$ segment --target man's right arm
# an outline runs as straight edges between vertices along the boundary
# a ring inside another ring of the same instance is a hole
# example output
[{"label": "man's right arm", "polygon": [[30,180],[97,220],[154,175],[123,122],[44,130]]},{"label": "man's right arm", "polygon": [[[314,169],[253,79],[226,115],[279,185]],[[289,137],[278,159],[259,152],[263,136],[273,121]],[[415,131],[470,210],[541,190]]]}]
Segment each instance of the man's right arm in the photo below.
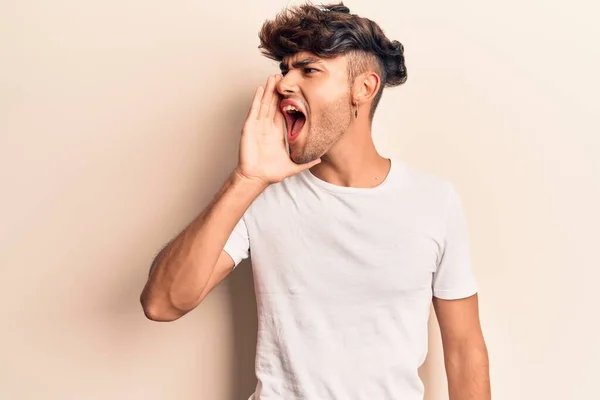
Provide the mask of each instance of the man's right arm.
[{"label": "man's right arm", "polygon": [[285,146],[284,135],[284,118],[279,106],[279,96],[277,87],[283,76],[279,75],[268,78],[265,88],[258,87],[242,131],[238,165],[213,200],[196,219],[159,253],[152,264],[148,280],[140,296],[145,315],[154,321],[171,321],[179,318],[196,307],[202,300],[233,269],[234,261],[223,249],[237,224],[251,204],[262,191],[270,185],[318,164],[322,160],[318,159],[304,164],[296,164],[290,158]]},{"label": "man's right arm", "polygon": [[262,181],[244,177],[236,170],[229,177],[213,200],[196,219],[159,253],[152,264],[148,280],[143,290],[140,298],[145,314],[149,319],[157,321],[171,321],[179,318],[196,307],[216,285],[222,281],[233,268],[233,260],[223,249],[234,228],[252,202],[266,187]]}]

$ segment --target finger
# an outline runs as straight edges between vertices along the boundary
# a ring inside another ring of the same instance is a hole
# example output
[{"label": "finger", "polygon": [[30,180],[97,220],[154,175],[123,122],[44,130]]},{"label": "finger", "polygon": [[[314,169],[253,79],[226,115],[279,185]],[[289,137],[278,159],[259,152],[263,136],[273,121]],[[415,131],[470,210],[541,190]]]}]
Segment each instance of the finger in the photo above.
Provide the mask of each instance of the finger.
[{"label": "finger", "polygon": [[296,165],[295,170],[296,168],[296,173],[298,173],[304,170],[311,168],[316,165],[320,163],[322,161],[321,158],[319,158],[315,160],[304,164]]},{"label": "finger", "polygon": [[280,100],[280,96],[277,87],[279,83],[282,78],[282,75],[278,74],[274,76],[276,77],[275,78],[273,90],[273,95],[269,110],[269,112],[267,116],[267,119],[272,119],[274,118],[279,107]]},{"label": "finger", "polygon": [[251,106],[248,112],[247,119],[253,118],[255,119],[257,118],[260,107],[260,102],[263,96],[264,89],[261,85],[256,89]]},{"label": "finger", "polygon": [[260,104],[260,109],[258,119],[263,119],[267,117],[272,100],[274,83],[275,78],[271,76],[268,78],[265,90],[262,98]]}]

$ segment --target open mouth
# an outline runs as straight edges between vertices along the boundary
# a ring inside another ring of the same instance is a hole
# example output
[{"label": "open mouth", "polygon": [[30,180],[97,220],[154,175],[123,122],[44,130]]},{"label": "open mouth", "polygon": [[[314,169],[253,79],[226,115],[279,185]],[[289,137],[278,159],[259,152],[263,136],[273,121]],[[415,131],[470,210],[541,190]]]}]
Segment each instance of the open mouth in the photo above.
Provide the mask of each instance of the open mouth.
[{"label": "open mouth", "polygon": [[291,104],[282,104],[281,108],[285,118],[286,119],[287,135],[288,142],[292,142],[298,138],[303,127],[306,121],[306,117],[303,111],[302,111],[295,105]]}]

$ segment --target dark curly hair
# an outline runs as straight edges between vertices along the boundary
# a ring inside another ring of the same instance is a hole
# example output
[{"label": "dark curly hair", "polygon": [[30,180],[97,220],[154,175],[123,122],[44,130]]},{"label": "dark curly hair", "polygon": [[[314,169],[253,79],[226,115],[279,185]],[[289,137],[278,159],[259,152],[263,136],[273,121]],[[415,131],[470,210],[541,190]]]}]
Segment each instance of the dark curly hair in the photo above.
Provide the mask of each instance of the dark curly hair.
[{"label": "dark curly hair", "polygon": [[381,97],[384,87],[398,86],[406,81],[407,75],[404,57],[404,47],[400,42],[388,39],[379,25],[369,19],[350,13],[349,9],[341,2],[336,4],[316,6],[309,3],[284,9],[272,20],[266,20],[259,34],[261,53],[268,58],[281,62],[284,58],[303,51],[310,52],[321,58],[331,58],[343,55],[348,56],[349,78],[351,84],[355,77],[372,67],[381,79],[381,85],[373,101],[370,116],[372,118]]}]

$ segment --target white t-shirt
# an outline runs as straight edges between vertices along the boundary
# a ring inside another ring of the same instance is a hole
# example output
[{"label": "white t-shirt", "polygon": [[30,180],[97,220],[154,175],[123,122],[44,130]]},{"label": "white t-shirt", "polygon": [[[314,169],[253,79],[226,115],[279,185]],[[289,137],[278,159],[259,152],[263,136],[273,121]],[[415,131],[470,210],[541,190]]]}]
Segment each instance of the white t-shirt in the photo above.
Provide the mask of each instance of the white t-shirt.
[{"label": "white t-shirt", "polygon": [[258,337],[255,367],[258,383],[250,400],[421,400],[425,391],[417,372],[427,353],[428,320],[433,296],[444,299],[464,298],[477,293],[476,281],[471,267],[468,231],[459,196],[449,181],[415,169],[399,159],[392,159],[390,172],[381,184],[373,188],[356,188],[337,186],[319,179],[307,170],[269,187],[254,201],[235,228],[224,249],[237,264],[251,255],[258,312]]}]

